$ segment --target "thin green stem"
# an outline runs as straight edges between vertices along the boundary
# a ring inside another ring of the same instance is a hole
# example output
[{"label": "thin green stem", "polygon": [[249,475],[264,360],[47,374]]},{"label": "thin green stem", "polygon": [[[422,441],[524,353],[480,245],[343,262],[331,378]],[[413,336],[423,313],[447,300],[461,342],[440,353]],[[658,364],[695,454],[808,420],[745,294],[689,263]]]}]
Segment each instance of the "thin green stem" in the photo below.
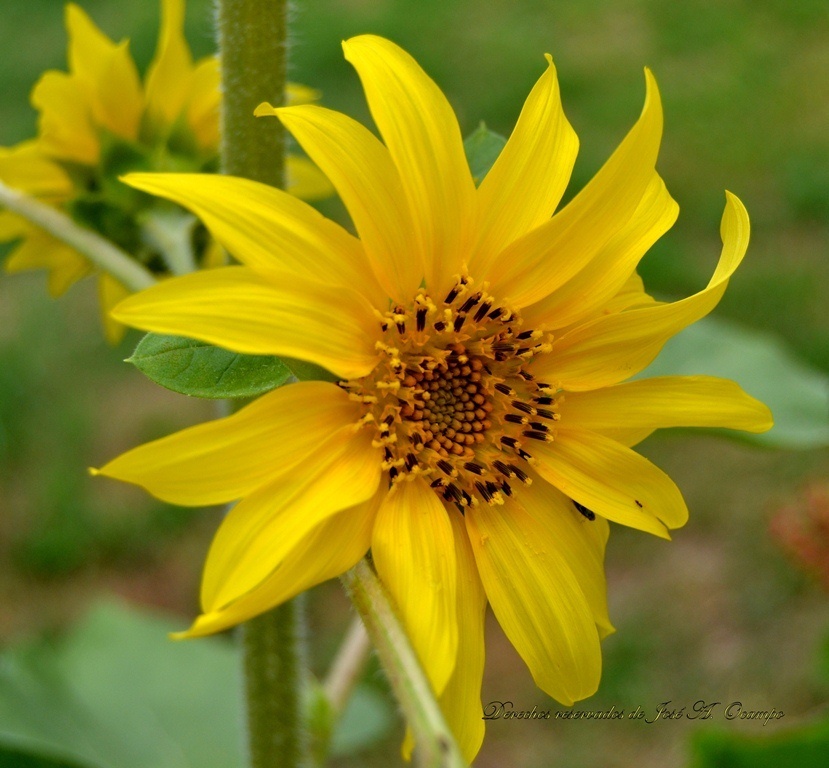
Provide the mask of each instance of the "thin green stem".
[{"label": "thin green stem", "polygon": [[156,281],[152,273],[105,238],[76,224],[71,218],[59,210],[0,182],[0,206],[4,207],[34,224],[79,252],[101,270],[108,273],[130,291],[140,291],[153,285]]},{"label": "thin green stem", "polygon": [[355,617],[345,636],[324,682],[324,691],[337,719],[341,715],[347,703],[354,688],[359,680],[371,651],[371,643],[363,623],[360,617]]},{"label": "thin green stem", "polygon": [[[218,27],[222,77],[222,170],[227,173],[284,188],[285,150],[284,132],[278,120],[259,120],[252,115],[255,107],[264,100],[279,105],[285,98],[287,0],[218,0]],[[295,600],[250,621],[243,626],[250,761],[253,768],[297,768],[306,762],[306,740],[302,712],[303,653],[302,648],[302,603]]]},{"label": "thin green stem", "polygon": [[412,730],[415,742],[414,761],[417,768],[462,768],[466,765],[413,649],[384,589],[371,565],[364,559],[342,577],[342,581],[365,625],[398,702]]}]

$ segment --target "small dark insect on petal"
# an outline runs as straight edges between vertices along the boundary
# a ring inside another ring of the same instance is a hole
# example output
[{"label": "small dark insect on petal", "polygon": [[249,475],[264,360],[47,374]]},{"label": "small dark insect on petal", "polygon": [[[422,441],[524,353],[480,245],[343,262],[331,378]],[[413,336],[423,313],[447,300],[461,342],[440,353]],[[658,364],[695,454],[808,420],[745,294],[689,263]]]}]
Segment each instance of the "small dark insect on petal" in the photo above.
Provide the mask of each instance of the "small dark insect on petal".
[{"label": "small dark insect on petal", "polygon": [[591,510],[572,499],[572,502],[577,511],[589,521],[594,521],[596,517],[595,513]]}]

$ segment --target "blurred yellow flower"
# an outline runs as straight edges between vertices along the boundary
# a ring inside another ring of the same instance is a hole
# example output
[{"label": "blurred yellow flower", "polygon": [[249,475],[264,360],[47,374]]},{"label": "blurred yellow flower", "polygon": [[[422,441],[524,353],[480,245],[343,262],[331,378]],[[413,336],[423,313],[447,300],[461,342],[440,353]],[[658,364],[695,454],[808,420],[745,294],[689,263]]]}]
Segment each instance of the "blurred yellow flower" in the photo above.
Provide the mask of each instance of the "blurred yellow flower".
[{"label": "blurred yellow flower", "polygon": [[113,312],[120,321],[149,331],[186,335],[241,352],[302,358],[331,370],[340,381],[295,383],[273,391],[230,416],[138,447],[107,464],[99,473],[141,485],[163,500],[190,506],[240,500],[221,525],[207,558],[201,596],[203,612],[187,635],[213,633],[253,616],[354,565],[369,549],[465,755],[471,761],[483,739],[480,694],[484,657],[483,620],[487,602],[541,689],[566,705],[595,693],[601,670],[600,638],[610,632],[603,561],[610,520],[661,536],[686,522],[687,508],[672,479],[630,447],[658,427],[693,426],[762,431],[771,427],[770,411],[731,382],[702,376],[625,381],[651,362],[667,339],[714,308],[747,248],[750,223],[738,198],[727,194],[721,259],[706,289],[668,305],[649,298],[634,270],[643,254],[673,224],[678,210],[654,168],[663,125],[655,79],[646,71],[647,95],[640,119],[591,182],[555,215],[577,153],[577,139],[562,110],[552,59],[530,93],[509,141],[478,189],[472,181],[455,115],[443,94],[409,55],[387,40],[363,35],[345,42],[345,56],[356,68],[384,143],[346,115],[311,105],[257,111],[277,115],[334,184],[352,217],[359,239],[287,194],[246,180],[214,176],[138,174],[127,182],[190,208],[243,264],[175,278],[127,299]]},{"label": "blurred yellow flower", "polygon": [[[210,57],[194,62],[184,36],[184,0],[162,0],[162,22],[156,51],[142,84],[126,40],[117,44],[104,35],[81,8],[71,3],[66,6],[69,72],[48,71],[38,80],[30,99],[39,113],[39,136],[11,148],[0,148],[0,181],[69,212],[76,221],[103,234],[160,276],[171,270],[160,254],[167,251],[178,227],[165,227],[165,220],[143,216],[158,202],[121,184],[116,177],[130,170],[213,171],[218,169],[220,89],[218,59]],[[95,270],[84,256],[10,211],[0,213],[0,241],[23,239],[5,264],[9,272],[46,268],[49,272],[49,290],[54,297],[62,294],[76,281]],[[307,159],[288,157],[289,191],[309,199],[327,196],[332,191],[329,183]],[[113,344],[121,338],[124,328],[109,316],[109,311],[128,291],[107,274],[97,273],[106,336]],[[191,231],[193,257],[174,272],[223,263],[223,253],[197,229]],[[289,104],[315,99],[313,90],[293,85],[288,87]]]}]

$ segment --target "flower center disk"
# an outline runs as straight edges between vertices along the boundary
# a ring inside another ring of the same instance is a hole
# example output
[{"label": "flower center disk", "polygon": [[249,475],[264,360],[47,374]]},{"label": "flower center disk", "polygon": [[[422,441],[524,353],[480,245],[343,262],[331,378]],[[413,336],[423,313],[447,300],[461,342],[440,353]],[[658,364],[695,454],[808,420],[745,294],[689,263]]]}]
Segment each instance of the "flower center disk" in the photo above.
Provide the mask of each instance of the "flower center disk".
[{"label": "flower center disk", "polygon": [[520,314],[500,305],[484,290],[473,291],[469,278],[460,278],[442,302],[436,304],[426,292],[419,292],[409,307],[398,306],[377,316],[385,337],[378,345],[382,360],[369,377],[341,383],[353,399],[363,404],[366,412],[360,423],[376,431],[375,446],[383,448],[383,465],[392,484],[423,476],[438,495],[461,508],[480,503],[499,504],[514,493],[515,486],[532,482],[525,469],[533,462],[532,442],[553,440],[558,417],[555,388],[536,380],[526,367],[535,355],[549,352],[551,337],[539,330],[523,330]]}]

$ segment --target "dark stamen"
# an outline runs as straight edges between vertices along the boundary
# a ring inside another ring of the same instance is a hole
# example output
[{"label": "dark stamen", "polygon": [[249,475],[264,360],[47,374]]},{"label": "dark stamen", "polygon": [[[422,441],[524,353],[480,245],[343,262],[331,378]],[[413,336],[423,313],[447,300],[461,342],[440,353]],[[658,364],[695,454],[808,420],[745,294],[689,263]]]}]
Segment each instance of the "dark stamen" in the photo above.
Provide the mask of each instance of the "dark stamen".
[{"label": "dark stamen", "polygon": [[522,470],[518,467],[514,465],[510,464],[509,468],[512,472],[521,482],[526,483],[528,479],[528,475]]},{"label": "dark stamen", "polygon": [[460,312],[464,313],[468,313],[470,309],[476,305],[480,301],[481,297],[481,293],[479,292],[472,296],[467,299],[460,308]]},{"label": "dark stamen", "polygon": [[483,474],[484,468],[483,466],[475,462],[467,462],[463,465],[465,469],[477,475]]},{"label": "dark stamen", "polygon": [[546,442],[549,436],[544,432],[533,430],[528,430],[523,432],[522,431],[523,436],[534,439],[544,441]]},{"label": "dark stamen", "polygon": [[509,396],[513,396],[515,393],[513,389],[504,383],[498,383],[495,385],[495,389],[505,395]]},{"label": "dark stamen", "polygon": [[478,309],[474,317],[475,322],[480,322],[483,318],[489,311],[491,308],[491,302],[485,301]]},{"label": "dark stamen", "polygon": [[492,465],[496,470],[507,477],[512,477],[515,473],[511,471],[509,467],[503,462],[499,460],[494,460]]},{"label": "dark stamen", "polygon": [[479,481],[475,482],[475,486],[479,493],[485,501],[489,502],[492,498],[492,494],[488,491],[484,484]]},{"label": "dark stamen", "polygon": [[427,310],[424,306],[416,311],[416,325],[419,332],[424,330],[426,321]]},{"label": "dark stamen", "polygon": [[444,493],[444,497],[448,499],[457,503],[460,503],[461,499],[461,494],[459,489],[453,483],[449,483],[446,487],[446,489]]}]

